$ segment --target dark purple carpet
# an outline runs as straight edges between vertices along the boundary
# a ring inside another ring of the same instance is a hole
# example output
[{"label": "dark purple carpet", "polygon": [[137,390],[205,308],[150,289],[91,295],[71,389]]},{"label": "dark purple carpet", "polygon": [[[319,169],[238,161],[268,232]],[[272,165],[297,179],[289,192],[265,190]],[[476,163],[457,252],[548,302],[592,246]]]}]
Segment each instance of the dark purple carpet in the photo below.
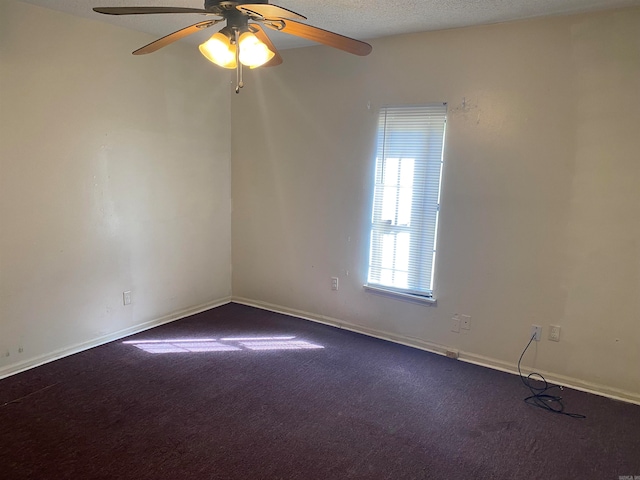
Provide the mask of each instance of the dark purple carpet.
[{"label": "dark purple carpet", "polygon": [[[231,304],[124,339],[131,340],[164,340],[156,343],[125,344],[121,340],[0,380],[0,478],[5,479],[561,479],[612,479],[640,474],[640,407],[567,389],[562,393],[568,410],[586,415],[587,419],[573,419],[526,405],[522,400],[529,393],[518,377],[345,331],[236,304]],[[296,337],[272,340],[238,340],[256,337]],[[210,340],[187,343],[185,339]]]}]

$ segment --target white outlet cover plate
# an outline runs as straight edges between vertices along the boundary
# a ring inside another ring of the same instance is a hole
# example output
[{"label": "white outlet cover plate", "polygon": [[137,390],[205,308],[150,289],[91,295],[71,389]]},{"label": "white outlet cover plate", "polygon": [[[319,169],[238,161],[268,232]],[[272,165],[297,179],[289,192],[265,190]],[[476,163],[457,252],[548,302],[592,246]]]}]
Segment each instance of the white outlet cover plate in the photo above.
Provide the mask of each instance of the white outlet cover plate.
[{"label": "white outlet cover plate", "polygon": [[537,325],[532,325],[531,328],[530,337],[533,337],[535,333],[535,336],[534,341],[540,341],[541,337],[542,329],[542,327]]},{"label": "white outlet cover plate", "polygon": [[549,340],[557,342],[559,342],[560,338],[561,327],[560,326],[550,325],[549,330]]},{"label": "white outlet cover plate", "polygon": [[460,331],[460,320],[458,316],[459,315],[454,315],[451,320],[451,331],[455,333],[459,333]]}]

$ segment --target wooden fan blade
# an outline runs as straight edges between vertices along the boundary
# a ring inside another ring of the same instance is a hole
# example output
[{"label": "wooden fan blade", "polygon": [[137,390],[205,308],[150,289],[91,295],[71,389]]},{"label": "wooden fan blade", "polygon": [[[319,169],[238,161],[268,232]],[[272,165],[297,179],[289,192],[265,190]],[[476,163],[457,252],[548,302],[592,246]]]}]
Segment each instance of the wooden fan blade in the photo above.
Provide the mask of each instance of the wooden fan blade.
[{"label": "wooden fan blade", "polygon": [[236,6],[237,9],[247,14],[255,14],[269,20],[277,20],[281,18],[307,20],[304,16],[285,8],[270,4],[244,4]]},{"label": "wooden fan blade", "polygon": [[282,29],[266,24],[271,28],[332,47],[357,55],[366,56],[372,51],[372,47],[367,43],[319,28],[304,24],[293,20],[288,19],[279,21],[284,25]]},{"label": "wooden fan blade", "polygon": [[265,44],[275,55],[269,62],[265,63],[262,67],[268,67],[280,65],[283,61],[279,53],[265,32],[260,25],[256,24],[251,24],[250,27],[253,32],[259,40]]},{"label": "wooden fan blade", "polygon": [[200,22],[177,31],[148,44],[133,52],[134,55],[139,55],[151,53],[185,37],[192,34],[214,25],[222,20],[210,20],[206,21]]},{"label": "wooden fan blade", "polygon": [[92,9],[98,13],[113,15],[127,15],[150,14],[181,13],[191,13],[214,14],[216,13],[202,9],[175,7],[97,7]]}]

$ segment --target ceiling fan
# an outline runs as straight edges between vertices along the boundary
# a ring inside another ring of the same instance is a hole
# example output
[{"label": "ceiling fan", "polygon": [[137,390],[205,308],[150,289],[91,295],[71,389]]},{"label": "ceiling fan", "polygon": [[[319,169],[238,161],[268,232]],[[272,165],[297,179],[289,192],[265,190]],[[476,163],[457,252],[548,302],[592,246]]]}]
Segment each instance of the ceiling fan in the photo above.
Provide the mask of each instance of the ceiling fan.
[{"label": "ceiling fan", "polygon": [[199,46],[200,52],[210,61],[222,67],[236,70],[237,79],[236,94],[243,87],[242,72],[243,65],[252,68],[263,66],[275,66],[282,63],[282,58],[270,40],[262,26],[313,41],[357,55],[364,56],[372,52],[372,47],[367,43],[316,27],[302,23],[298,20],[307,20],[304,16],[285,8],[270,4],[268,0],[235,1],[217,0],[205,0],[204,9],[177,7],[97,7],[92,10],[98,13],[112,15],[177,14],[193,13],[217,17],[199,22],[165,36],[134,51],[134,56],[151,53],[187,36],[225,21],[227,25],[208,40]]}]

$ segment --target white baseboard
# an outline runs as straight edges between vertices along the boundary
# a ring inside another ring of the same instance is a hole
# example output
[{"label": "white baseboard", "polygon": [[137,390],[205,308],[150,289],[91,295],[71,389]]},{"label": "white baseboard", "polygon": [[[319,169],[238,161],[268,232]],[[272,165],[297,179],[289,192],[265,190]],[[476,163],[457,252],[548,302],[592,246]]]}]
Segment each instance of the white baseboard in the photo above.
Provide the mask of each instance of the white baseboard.
[{"label": "white baseboard", "polygon": [[[260,301],[234,296],[231,301],[237,303],[291,316],[367,335],[373,337],[416,348],[444,356],[448,350],[457,350],[459,355],[458,360],[490,368],[512,374],[518,375],[517,364],[458,350],[453,348],[425,341],[420,339],[369,328],[346,322],[334,318]],[[549,383],[634,404],[640,405],[640,394],[589,382],[575,378],[546,371],[536,370],[546,378]]]},{"label": "white baseboard", "polygon": [[94,339],[71,346],[67,347],[14,364],[0,368],[0,379],[10,376],[55,360],[99,346],[134,334],[202,312],[231,302],[231,297],[227,297],[222,299],[192,307],[140,324]]}]

